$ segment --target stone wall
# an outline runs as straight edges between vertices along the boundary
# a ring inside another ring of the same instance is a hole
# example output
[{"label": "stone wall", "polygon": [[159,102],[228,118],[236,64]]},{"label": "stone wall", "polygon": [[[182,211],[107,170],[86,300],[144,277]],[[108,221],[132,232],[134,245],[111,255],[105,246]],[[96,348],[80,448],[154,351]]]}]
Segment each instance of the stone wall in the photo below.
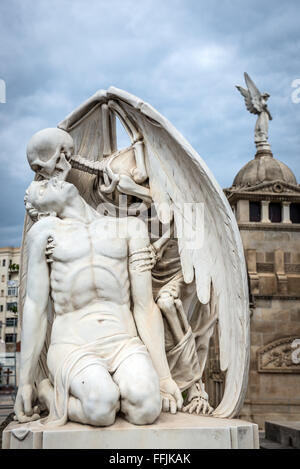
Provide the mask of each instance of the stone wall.
[{"label": "stone wall", "polygon": [[293,350],[292,345],[295,339],[300,339],[300,232],[290,227],[291,231],[281,230],[276,228],[264,230],[262,226],[256,231],[240,226],[248,268],[252,307],[251,330],[251,358],[249,382],[245,404],[242,412],[241,417],[259,424],[262,429],[265,421],[275,419],[295,421],[300,419],[300,364],[294,364],[291,358]]}]

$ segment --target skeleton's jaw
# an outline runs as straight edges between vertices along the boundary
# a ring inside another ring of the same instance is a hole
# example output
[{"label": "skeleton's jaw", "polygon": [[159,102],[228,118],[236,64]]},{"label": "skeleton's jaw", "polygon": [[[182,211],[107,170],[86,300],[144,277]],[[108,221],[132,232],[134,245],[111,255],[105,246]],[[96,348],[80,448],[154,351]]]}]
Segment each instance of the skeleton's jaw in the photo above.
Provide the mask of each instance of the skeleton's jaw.
[{"label": "skeleton's jaw", "polygon": [[70,170],[71,169],[60,170],[62,169],[55,169],[52,174],[50,174],[44,171],[41,171],[37,172],[37,175],[40,176],[41,179],[45,179],[48,180],[55,177],[56,178],[60,181],[65,181],[67,177]]},{"label": "skeleton's jaw", "polygon": [[65,181],[72,167],[70,163],[68,161],[64,160],[63,164],[61,163],[57,164],[51,172],[47,171],[45,167],[37,172],[37,173],[42,179],[46,179],[48,180],[55,177],[59,180],[61,181]]},{"label": "skeleton's jaw", "polygon": [[56,177],[57,179],[61,181],[65,181],[71,168],[71,165],[70,168],[64,169],[64,170],[57,168],[54,171],[52,177]]}]

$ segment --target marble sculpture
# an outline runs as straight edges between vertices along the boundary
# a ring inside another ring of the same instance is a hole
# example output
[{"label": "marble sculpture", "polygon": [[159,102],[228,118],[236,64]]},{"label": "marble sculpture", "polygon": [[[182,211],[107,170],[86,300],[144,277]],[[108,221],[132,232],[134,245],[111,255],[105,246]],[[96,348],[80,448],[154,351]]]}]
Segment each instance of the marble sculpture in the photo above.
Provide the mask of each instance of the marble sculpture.
[{"label": "marble sculpture", "polygon": [[[228,418],[236,416],[242,404],[246,387],[249,361],[249,313],[247,280],[243,249],[236,221],[224,194],[203,160],[171,124],[151,106],[127,92],[112,87],[105,91],[101,90],[80,106],[54,129],[45,129],[34,135],[28,144],[27,157],[35,176],[25,195],[26,215],[22,246],[20,300],[22,319],[21,371],[15,407],[16,420],[22,423],[40,419],[40,411],[47,408],[49,416],[41,421],[46,425],[64,425],[68,420],[96,426],[112,426],[119,411],[131,424],[142,425],[154,423],[162,411],[174,413],[178,411]],[[209,349],[209,344],[214,328],[218,327],[221,369],[227,374],[224,395],[216,409],[211,408],[203,380]],[[131,140],[129,148],[117,150],[116,118],[121,121]]]}]

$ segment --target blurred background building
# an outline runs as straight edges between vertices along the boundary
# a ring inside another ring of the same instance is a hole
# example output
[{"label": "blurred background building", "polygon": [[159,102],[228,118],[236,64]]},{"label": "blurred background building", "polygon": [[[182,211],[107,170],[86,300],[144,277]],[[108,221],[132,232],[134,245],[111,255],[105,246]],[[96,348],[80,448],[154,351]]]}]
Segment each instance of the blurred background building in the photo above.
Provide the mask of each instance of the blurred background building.
[{"label": "blurred background building", "polygon": [[20,325],[18,317],[18,300],[19,278],[20,248],[4,247],[0,249],[0,390],[5,391],[10,391],[14,392],[17,384],[17,375],[16,371],[20,347]]},{"label": "blurred background building", "polygon": [[266,420],[279,420],[300,421],[300,187],[293,172],[282,162],[274,158],[271,152],[258,154],[238,172],[231,188],[225,189],[225,193],[236,216],[244,247],[248,271],[251,313],[251,358],[248,390],[241,418],[256,422],[262,428]]}]

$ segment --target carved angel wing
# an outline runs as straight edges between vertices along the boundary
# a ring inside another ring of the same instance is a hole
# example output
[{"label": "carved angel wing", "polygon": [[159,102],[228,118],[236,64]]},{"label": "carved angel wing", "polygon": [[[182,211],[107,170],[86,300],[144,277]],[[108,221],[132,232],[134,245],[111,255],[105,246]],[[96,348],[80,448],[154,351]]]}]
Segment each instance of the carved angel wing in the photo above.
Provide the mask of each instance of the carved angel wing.
[{"label": "carved angel wing", "polygon": [[[126,114],[141,132],[144,138],[146,162],[151,193],[157,212],[162,223],[166,223],[174,216],[177,231],[182,231],[178,240],[182,269],[185,282],[190,284],[195,278],[198,298],[203,305],[211,301],[212,289],[219,320],[220,342],[220,358],[222,371],[226,371],[225,391],[222,401],[214,413],[215,416],[229,418],[236,415],[242,403],[247,384],[249,353],[249,312],[247,279],[243,248],[236,220],[226,198],[211,172],[197,153],[173,126],[151,106],[132,95],[116,88],[110,88],[107,93],[108,98],[117,101]],[[203,243],[192,247],[191,243],[199,234],[197,227],[193,223],[197,210],[200,214],[204,207],[203,230]]]},{"label": "carved angel wing", "polygon": [[255,108],[252,102],[251,96],[248,90],[240,86],[236,86],[236,87],[240,92],[244,98],[245,100],[246,107],[249,112],[253,114],[259,114],[258,110]]},{"label": "carved angel wing", "polygon": [[255,114],[260,114],[263,110],[261,102],[261,94],[260,92],[250,77],[247,73],[244,74],[245,78],[246,84],[248,88],[248,90],[247,90],[240,86],[236,86],[236,87],[240,92],[244,98],[245,100],[246,107],[249,112]]}]

